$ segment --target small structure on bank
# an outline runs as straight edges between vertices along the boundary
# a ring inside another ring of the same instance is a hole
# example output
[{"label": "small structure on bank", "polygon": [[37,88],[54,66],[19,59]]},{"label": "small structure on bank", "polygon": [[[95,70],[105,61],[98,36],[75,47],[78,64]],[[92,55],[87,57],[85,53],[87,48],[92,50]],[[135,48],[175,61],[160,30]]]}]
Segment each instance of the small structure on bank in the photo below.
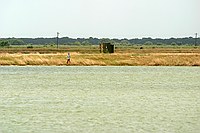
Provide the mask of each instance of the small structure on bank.
[{"label": "small structure on bank", "polygon": [[100,44],[99,45],[100,49],[100,53],[102,53],[103,50],[103,53],[114,53],[114,45],[110,43],[102,43]]}]

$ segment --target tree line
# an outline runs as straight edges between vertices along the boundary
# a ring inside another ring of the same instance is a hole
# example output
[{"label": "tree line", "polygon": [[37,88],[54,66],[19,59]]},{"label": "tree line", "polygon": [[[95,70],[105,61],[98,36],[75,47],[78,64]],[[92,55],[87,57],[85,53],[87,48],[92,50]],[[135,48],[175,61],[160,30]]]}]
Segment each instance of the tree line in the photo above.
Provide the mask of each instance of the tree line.
[{"label": "tree line", "polygon": [[[149,37],[150,38],[144,38],[140,39],[136,38],[132,39],[125,39],[127,38],[122,39],[118,39],[100,38],[102,39],[90,37],[91,38],[75,38],[77,39],[66,37],[61,37],[63,38],[59,38],[59,45],[97,45],[104,42],[109,42],[116,45],[200,45],[200,38],[187,37],[183,38],[174,38],[164,39],[158,38],[154,39]],[[57,43],[57,39],[56,37],[54,38],[0,38],[0,46],[3,47],[13,45],[54,45]]]}]

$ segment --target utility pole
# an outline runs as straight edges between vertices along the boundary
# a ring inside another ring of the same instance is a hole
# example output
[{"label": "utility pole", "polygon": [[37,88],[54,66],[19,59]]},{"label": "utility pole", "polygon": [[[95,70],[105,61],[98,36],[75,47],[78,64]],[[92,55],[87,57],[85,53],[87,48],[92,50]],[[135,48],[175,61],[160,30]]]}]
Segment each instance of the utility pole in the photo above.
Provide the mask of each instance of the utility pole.
[{"label": "utility pole", "polygon": [[59,36],[59,32],[57,32],[57,49],[58,47],[58,42]]},{"label": "utility pole", "polygon": [[198,35],[199,34],[195,33],[195,46],[197,46],[197,39]]}]

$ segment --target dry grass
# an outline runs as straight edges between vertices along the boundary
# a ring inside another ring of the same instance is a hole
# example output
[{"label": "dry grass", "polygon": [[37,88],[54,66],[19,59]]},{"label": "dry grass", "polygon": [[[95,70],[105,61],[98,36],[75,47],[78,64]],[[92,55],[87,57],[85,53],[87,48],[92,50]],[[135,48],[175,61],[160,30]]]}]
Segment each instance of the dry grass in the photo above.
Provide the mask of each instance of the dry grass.
[{"label": "dry grass", "polygon": [[[68,65],[76,65],[84,66],[97,65],[104,66],[108,65],[121,66],[127,65],[128,66],[200,66],[200,54],[162,54],[145,54],[141,55],[137,54],[138,55],[128,53],[126,54],[122,54],[118,53],[114,54],[89,54],[71,53],[71,58],[72,56],[71,62],[72,63]],[[0,65],[59,65],[67,65],[66,60],[66,53],[62,53],[64,54],[0,54]]]},{"label": "dry grass", "polygon": [[18,53],[12,53],[1,52],[0,55],[0,65],[58,65],[56,66],[63,65],[86,66],[96,65],[101,66],[200,66],[200,49],[193,48],[187,49],[161,48],[157,48],[159,49],[146,49],[141,50],[137,49],[129,49],[126,51],[122,52],[122,50],[116,50],[116,53],[112,54],[104,54],[96,52],[76,52],[78,51],[71,52],[71,63],[69,64],[66,63],[66,58],[67,52],[52,52],[54,53],[45,52],[48,54],[42,54],[38,52],[35,52],[27,54],[16,52]]}]

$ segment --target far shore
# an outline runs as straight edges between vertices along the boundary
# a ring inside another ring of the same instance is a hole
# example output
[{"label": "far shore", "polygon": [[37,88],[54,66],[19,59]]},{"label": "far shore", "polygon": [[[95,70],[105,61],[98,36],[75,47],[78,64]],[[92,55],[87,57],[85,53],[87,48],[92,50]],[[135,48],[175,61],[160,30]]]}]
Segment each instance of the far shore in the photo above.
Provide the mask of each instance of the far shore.
[{"label": "far shore", "polygon": [[0,65],[4,66],[6,65],[27,66],[25,65],[57,66],[68,66],[68,65],[73,66],[200,66],[200,53],[147,53],[143,54],[131,53],[127,53],[121,54],[123,53],[107,54],[85,54],[77,53],[73,52],[72,54],[71,52],[71,63],[67,64],[67,60],[66,57],[67,53],[47,54],[22,54],[18,53],[14,54],[0,54]]},{"label": "far shore", "polygon": [[[91,47],[87,49],[85,48],[82,49],[77,47],[73,49],[71,48],[58,50],[53,51],[52,49],[25,49],[16,51],[16,49],[0,49],[0,65],[3,66],[7,65],[7,66],[11,65],[22,66],[30,65],[45,66],[200,66],[200,48],[192,48],[194,47],[188,48],[148,48],[144,49],[132,48],[115,49],[115,53],[111,54],[107,53],[100,53],[97,47]],[[71,54],[71,63],[67,65],[67,60],[66,56],[69,51]]]}]

